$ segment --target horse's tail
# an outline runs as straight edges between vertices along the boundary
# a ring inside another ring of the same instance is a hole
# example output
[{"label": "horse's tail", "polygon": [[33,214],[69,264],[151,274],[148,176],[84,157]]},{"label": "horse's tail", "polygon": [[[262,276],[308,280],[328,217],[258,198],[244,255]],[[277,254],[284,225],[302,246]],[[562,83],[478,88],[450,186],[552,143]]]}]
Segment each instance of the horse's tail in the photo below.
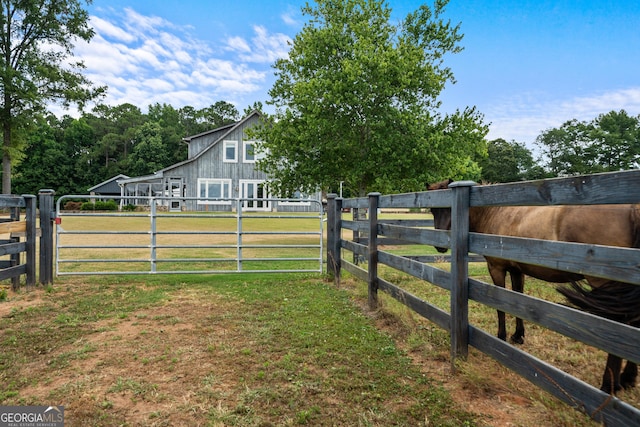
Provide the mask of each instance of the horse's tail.
[{"label": "horse's tail", "polygon": [[578,282],[571,282],[570,286],[559,287],[558,290],[571,304],[584,311],[619,322],[636,326],[640,326],[640,285],[635,285],[611,281],[597,287],[589,288]]},{"label": "horse's tail", "polygon": [[[640,285],[635,285],[614,281],[610,281],[596,287],[588,287],[581,283],[573,281],[569,286],[558,287],[558,290],[567,300],[571,304],[584,311],[616,321],[640,327]],[[630,219],[631,223],[632,243],[631,247],[640,249],[640,204],[631,205]]]}]

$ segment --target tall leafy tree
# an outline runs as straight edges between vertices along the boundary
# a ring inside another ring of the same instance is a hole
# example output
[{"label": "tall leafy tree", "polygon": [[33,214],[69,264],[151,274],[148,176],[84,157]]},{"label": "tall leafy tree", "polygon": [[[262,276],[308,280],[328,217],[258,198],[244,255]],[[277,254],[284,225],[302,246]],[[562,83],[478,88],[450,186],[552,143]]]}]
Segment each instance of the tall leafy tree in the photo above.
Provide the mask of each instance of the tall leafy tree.
[{"label": "tall leafy tree", "polygon": [[[129,103],[124,103],[116,106],[98,105],[93,110],[93,114],[85,114],[85,116],[96,132],[96,136],[105,150],[110,151],[115,149],[115,156],[117,161],[121,163],[125,162],[133,147],[134,135],[138,127],[147,121],[148,118],[142,113],[139,107]],[[107,157],[108,153],[104,155],[98,153],[100,157]],[[102,141],[103,138],[107,138],[107,141]]]},{"label": "tall leafy tree", "polygon": [[165,149],[162,142],[162,127],[156,122],[147,122],[138,129],[135,136],[135,145],[131,156],[130,171],[132,175],[137,176],[151,174],[169,165],[169,154]]},{"label": "tall leafy tree", "polygon": [[544,178],[545,174],[543,168],[535,162],[532,152],[524,144],[513,141],[509,142],[503,139],[497,139],[488,142],[488,155],[479,159],[478,162],[482,169],[482,181],[492,183],[499,183]]},{"label": "tall leafy tree", "polygon": [[82,104],[100,94],[104,89],[91,87],[90,83],[81,73],[83,63],[73,61],[72,44],[79,39],[89,41],[94,33],[88,22],[88,14],[78,0],[3,0],[0,4],[0,96],[0,123],[3,135],[2,188],[3,193],[10,193],[12,160],[21,150],[16,137],[26,127],[33,124],[34,113],[41,112],[52,102],[60,102],[64,106],[74,103]]},{"label": "tall leafy tree", "polygon": [[187,158],[187,146],[181,141],[186,135],[185,128],[181,120],[180,112],[170,105],[157,103],[149,107],[148,116],[148,120],[159,124],[162,130],[161,135],[163,146],[168,155],[168,161],[171,163],[177,163]]},{"label": "tall leafy tree", "polygon": [[288,57],[275,62],[276,81],[269,93],[276,112],[257,133],[266,156],[257,165],[271,176],[271,190],[280,194],[289,194],[296,190],[335,189],[342,181],[350,194],[363,195],[370,191],[404,191],[422,189],[425,182],[444,176],[455,176],[470,171],[476,152],[485,150],[484,138],[486,129],[479,114],[473,108],[444,117],[437,112],[439,105],[438,97],[446,84],[454,80],[451,70],[443,64],[445,55],[461,51],[459,27],[442,18],[446,1],[437,0],[432,8],[424,5],[396,25],[390,24],[391,10],[383,0],[317,0],[314,7],[308,3],[302,10],[310,19],[294,39]]},{"label": "tall leafy tree", "polygon": [[184,136],[190,136],[198,134],[203,132],[207,130],[205,126],[201,122],[198,112],[194,107],[190,106],[184,106],[178,110],[179,118],[180,122],[184,128]]},{"label": "tall leafy tree", "polygon": [[209,127],[209,129],[214,129],[229,124],[233,123],[239,119],[239,113],[236,107],[231,103],[224,101],[217,101],[217,102],[208,107],[204,108],[198,112],[202,115],[203,120]]},{"label": "tall leafy tree", "polygon": [[75,180],[73,160],[69,155],[66,144],[61,140],[60,124],[55,116],[51,115],[46,118],[38,118],[34,130],[28,137],[24,152],[24,158],[15,168],[13,179],[13,184],[16,194],[37,194],[40,189],[53,189],[59,194],[73,194],[76,190],[73,184]]},{"label": "tall leafy tree", "polygon": [[261,114],[265,114],[264,109],[263,103],[259,101],[255,101],[252,105],[246,107],[243,111],[243,116],[247,116],[248,115],[254,111],[257,111],[261,113]]},{"label": "tall leafy tree", "polygon": [[616,171],[636,168],[640,167],[640,116],[633,117],[628,115],[627,111],[621,110],[599,115],[593,122],[593,130],[591,135],[592,143],[596,152],[594,156],[595,158],[595,163],[601,167],[603,171]]},{"label": "tall leafy tree", "polygon": [[[94,129],[90,126],[85,118],[81,118],[73,120],[64,128],[63,137],[63,141],[66,146],[67,154],[74,164],[73,181],[74,192],[81,194],[85,193],[88,188],[103,180],[103,175],[99,172],[102,165],[102,159],[93,157],[93,153],[97,143]],[[98,182],[94,182],[97,178]]]},{"label": "tall leafy tree", "polygon": [[561,176],[590,173],[593,171],[593,154],[591,148],[590,137],[592,130],[588,124],[574,119],[566,122],[559,128],[553,128],[545,131],[537,137],[536,143],[540,148],[543,156],[546,161],[546,166],[552,176]]},{"label": "tall leafy tree", "polygon": [[553,128],[545,131],[537,138],[536,143],[541,149],[547,170],[554,176],[584,174],[640,168],[640,116],[632,117],[623,110],[602,114],[590,121],[579,121],[575,119],[566,122],[559,128]]}]

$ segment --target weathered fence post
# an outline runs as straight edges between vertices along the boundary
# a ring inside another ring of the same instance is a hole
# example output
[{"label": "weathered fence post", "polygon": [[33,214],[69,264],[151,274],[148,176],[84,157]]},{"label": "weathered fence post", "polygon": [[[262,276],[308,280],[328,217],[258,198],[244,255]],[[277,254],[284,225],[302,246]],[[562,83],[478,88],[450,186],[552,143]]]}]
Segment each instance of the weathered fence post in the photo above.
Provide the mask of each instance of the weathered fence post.
[{"label": "weathered fence post", "polygon": [[369,194],[369,225],[368,248],[368,298],[369,308],[372,310],[376,309],[378,305],[378,280],[377,273],[378,262],[377,241],[378,219],[378,209],[380,193],[374,192]]},{"label": "weathered fence post", "polygon": [[39,200],[39,212],[41,236],[40,237],[39,272],[39,281],[41,285],[53,284],[53,260],[54,256],[53,247],[53,222],[55,217],[54,206],[54,199],[55,191],[51,189],[43,189],[38,192]]},{"label": "weathered fence post", "polygon": [[453,192],[451,219],[451,280],[452,280],[450,305],[451,313],[451,359],[452,371],[456,371],[455,362],[457,358],[466,359],[468,354],[469,336],[468,313],[468,252],[469,230],[469,209],[470,189],[475,183],[471,181],[459,181],[449,185]]},{"label": "weathered fence post", "polygon": [[333,279],[336,286],[340,286],[341,254],[340,248],[341,230],[341,220],[342,198],[338,198],[336,194],[331,193],[327,195],[327,269],[328,273]]},{"label": "weathered fence post", "polygon": [[36,197],[33,195],[23,195],[26,207],[25,210],[26,230],[25,234],[26,264],[26,285],[31,286],[35,285],[36,279],[36,201]]},{"label": "weathered fence post", "polygon": [[[10,217],[11,221],[20,221],[20,213],[21,215],[20,207],[14,206],[10,208]],[[10,259],[9,263],[11,267],[20,265],[20,253],[12,253],[10,256]],[[17,291],[20,287],[20,275],[12,276],[11,283],[12,281],[12,290]],[[10,237],[10,242],[19,242],[20,238],[18,237]]]}]

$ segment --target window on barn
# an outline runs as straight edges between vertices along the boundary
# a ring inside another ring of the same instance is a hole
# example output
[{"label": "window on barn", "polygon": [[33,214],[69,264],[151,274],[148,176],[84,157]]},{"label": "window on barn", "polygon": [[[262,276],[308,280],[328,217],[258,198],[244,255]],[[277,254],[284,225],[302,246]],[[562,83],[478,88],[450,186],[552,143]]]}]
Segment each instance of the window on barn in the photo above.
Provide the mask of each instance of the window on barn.
[{"label": "window on barn", "polygon": [[223,143],[224,157],[224,162],[237,162],[237,141],[224,141]]},{"label": "window on barn", "polygon": [[[231,180],[229,179],[212,179],[198,178],[198,193],[199,195],[198,204],[224,204],[226,205],[231,204]],[[207,200],[209,199],[220,199],[218,200]]]},{"label": "window on barn", "polygon": [[257,153],[256,149],[256,145],[257,145],[255,141],[243,141],[243,163],[254,163],[265,156],[261,153]]},{"label": "window on barn", "polygon": [[251,163],[255,162],[255,146],[253,142],[249,141],[244,141],[243,160],[243,162],[247,163]]}]

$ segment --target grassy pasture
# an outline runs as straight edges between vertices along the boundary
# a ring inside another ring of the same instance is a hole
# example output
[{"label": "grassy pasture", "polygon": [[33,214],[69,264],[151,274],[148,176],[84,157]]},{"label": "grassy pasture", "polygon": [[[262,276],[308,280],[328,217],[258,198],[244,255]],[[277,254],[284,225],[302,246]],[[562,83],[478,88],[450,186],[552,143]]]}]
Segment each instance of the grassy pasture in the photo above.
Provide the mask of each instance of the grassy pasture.
[{"label": "grassy pasture", "polygon": [[[366,312],[366,284],[345,275],[338,290],[317,274],[225,275],[176,275],[161,276],[59,277],[51,288],[9,295],[7,303],[0,303],[0,342],[4,348],[0,360],[0,403],[5,404],[66,404],[71,425],[209,425],[213,426],[304,425],[351,425],[374,426],[398,425],[565,426],[596,426],[589,418],[544,393],[472,348],[468,362],[460,362],[457,375],[452,376],[449,369],[449,339],[447,333],[414,314],[391,298],[380,292],[381,309],[374,313]],[[529,323],[523,349],[598,387],[606,354]],[[449,295],[439,288],[382,266],[380,276],[449,311]],[[471,302],[470,322],[494,334],[497,328],[495,311]],[[528,278],[524,292],[546,300],[561,301],[553,286]],[[396,253],[421,255],[435,253],[432,247],[415,245],[381,248]],[[484,262],[470,265],[470,275],[490,282]],[[632,390],[621,393],[622,399],[640,408],[640,392]],[[149,219],[133,218],[140,223],[126,222],[132,231],[147,228]],[[223,224],[198,220],[203,228],[225,231]],[[74,218],[64,218],[62,226],[70,230]],[[181,221],[174,226],[190,230],[194,226]],[[271,249],[272,256],[288,256],[280,249]],[[508,317],[509,333],[513,331],[513,320]],[[288,225],[271,225],[274,232]],[[258,220],[252,227],[268,227]],[[308,227],[317,231],[315,219]],[[183,257],[177,248],[174,257]],[[235,230],[233,220],[226,225]],[[91,227],[90,221],[78,227]]]},{"label": "grassy pasture", "polygon": [[[151,219],[146,216],[87,216],[63,216],[62,226],[65,231],[85,234],[60,234],[59,271],[63,273],[109,271],[146,272],[150,271],[151,249]],[[230,215],[195,214],[188,215],[173,214],[169,217],[158,216],[156,224],[155,248],[156,271],[188,271],[233,270],[237,269],[238,220]],[[319,248],[321,228],[319,217],[310,215],[280,213],[276,215],[243,214],[241,231],[243,270],[318,270],[321,253]],[[103,246],[127,246],[127,248],[85,247],[90,245]],[[272,247],[296,244],[296,248]],[[272,258],[284,258],[279,261]],[[282,232],[290,234],[275,234]]]},{"label": "grassy pasture", "polygon": [[0,367],[0,401],[3,405],[64,404],[68,426],[180,426],[185,425],[234,426],[338,425],[342,426],[425,425],[452,426],[477,425],[479,417],[463,409],[440,383],[426,376],[396,344],[392,335],[379,331],[371,317],[364,315],[347,290],[334,288],[319,275],[241,275],[124,277],[61,278],[54,287],[13,294],[0,307]]},{"label": "grassy pasture", "polygon": [[[607,355],[602,351],[561,335],[529,322],[525,322],[526,334],[523,350],[596,387],[600,386]],[[464,363],[462,368],[479,389],[490,389],[512,388],[522,380],[513,377],[511,373],[504,373],[504,369],[478,352],[470,349],[475,363]],[[379,266],[378,275],[448,312],[450,307],[450,297],[448,292],[437,287],[385,266]],[[523,395],[535,396],[535,402],[544,406],[546,410],[553,414],[553,425],[579,425],[578,419],[582,417],[572,409],[550,397],[543,392],[528,385],[522,389],[531,389]],[[470,300],[469,309],[469,323],[493,334],[497,333],[497,316],[495,310]],[[556,291],[556,285],[528,277],[525,280],[525,293],[536,298],[563,304],[565,299]],[[437,254],[434,248],[427,246],[412,245],[408,246],[381,246],[381,250],[403,255],[414,255]],[[492,284],[485,262],[469,264],[469,276]],[[640,391],[635,388],[620,392],[617,396],[628,403],[640,409]],[[381,292],[384,309],[398,314],[408,312],[406,308]],[[507,336],[514,332],[515,326],[515,318],[507,313]],[[441,262],[435,265],[444,270],[449,270],[449,263]],[[416,336],[411,339],[423,344],[421,336]],[[361,291],[366,293],[366,284]],[[483,360],[479,365],[476,358]],[[494,371],[491,366],[498,367]]]}]

